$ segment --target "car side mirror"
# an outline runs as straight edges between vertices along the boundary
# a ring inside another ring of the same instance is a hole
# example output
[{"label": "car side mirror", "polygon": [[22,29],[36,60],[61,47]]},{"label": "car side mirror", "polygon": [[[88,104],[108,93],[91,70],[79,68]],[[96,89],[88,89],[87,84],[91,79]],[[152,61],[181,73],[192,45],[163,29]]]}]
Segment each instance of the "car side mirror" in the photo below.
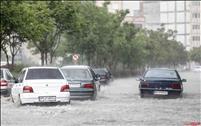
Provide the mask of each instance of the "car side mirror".
[{"label": "car side mirror", "polygon": [[187,82],[187,80],[185,79],[180,80],[183,82]]},{"label": "car side mirror", "polygon": [[100,75],[98,74],[96,74],[95,77],[98,82],[100,79]]}]

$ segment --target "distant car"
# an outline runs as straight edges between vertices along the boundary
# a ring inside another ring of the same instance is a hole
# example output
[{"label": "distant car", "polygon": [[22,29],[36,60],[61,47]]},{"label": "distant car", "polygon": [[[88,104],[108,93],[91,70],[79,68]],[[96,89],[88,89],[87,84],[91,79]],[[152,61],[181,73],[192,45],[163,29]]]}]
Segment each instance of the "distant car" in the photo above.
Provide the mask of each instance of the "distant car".
[{"label": "distant car", "polygon": [[95,68],[93,69],[96,74],[99,75],[100,79],[101,80],[99,80],[101,84],[105,84],[109,83],[109,82],[112,78],[112,76],[109,70],[105,68]]},{"label": "distant car", "polygon": [[10,69],[5,68],[1,68],[1,78],[0,82],[1,94],[5,95],[6,96],[10,96],[10,94],[12,86],[15,82],[15,80],[13,76],[9,70]]},{"label": "distant car", "polygon": [[138,79],[140,82],[139,86],[140,96],[143,97],[147,94],[150,94],[156,96],[160,95],[171,96],[182,96],[183,89],[183,85],[182,82],[186,82],[186,79],[182,79],[182,81],[179,74],[177,71],[178,70],[169,69],[155,68],[149,70],[144,73],[143,77]]},{"label": "distant car", "polygon": [[201,66],[196,66],[192,68],[192,71],[199,72],[201,72]]},{"label": "distant car", "polygon": [[70,87],[70,95],[71,99],[88,99],[95,100],[97,96],[98,91],[100,91],[100,84],[98,79],[96,75],[92,69],[91,68],[91,67],[83,65],[73,65],[71,66],[63,66],[61,69],[63,72],[66,78],[69,83]]},{"label": "distant car", "polygon": [[13,102],[18,104],[35,103],[46,103],[55,102],[70,103],[69,85],[60,69],[56,67],[27,67],[29,68],[24,68],[21,72],[18,79],[18,83],[15,84],[12,89],[11,97]]}]

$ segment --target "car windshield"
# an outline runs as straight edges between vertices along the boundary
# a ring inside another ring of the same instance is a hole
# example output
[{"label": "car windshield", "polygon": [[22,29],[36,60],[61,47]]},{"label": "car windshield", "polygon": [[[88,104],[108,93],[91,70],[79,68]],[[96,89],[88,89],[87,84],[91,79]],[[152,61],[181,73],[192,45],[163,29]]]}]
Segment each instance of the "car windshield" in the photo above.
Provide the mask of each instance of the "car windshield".
[{"label": "car windshield", "polygon": [[106,73],[107,72],[103,69],[94,69],[94,71],[96,74],[105,75]]},{"label": "car windshield", "polygon": [[91,75],[87,69],[62,69],[62,70],[64,74],[68,81],[69,80],[91,80],[92,78],[92,76]]},{"label": "car windshield", "polygon": [[39,79],[64,79],[61,73],[58,69],[29,69],[27,73],[26,80]]},{"label": "car windshield", "polygon": [[172,78],[177,79],[178,78],[177,73],[173,70],[149,70],[147,73],[146,71],[145,78]]},{"label": "car windshield", "polygon": [[3,70],[1,70],[1,78],[3,78]]}]

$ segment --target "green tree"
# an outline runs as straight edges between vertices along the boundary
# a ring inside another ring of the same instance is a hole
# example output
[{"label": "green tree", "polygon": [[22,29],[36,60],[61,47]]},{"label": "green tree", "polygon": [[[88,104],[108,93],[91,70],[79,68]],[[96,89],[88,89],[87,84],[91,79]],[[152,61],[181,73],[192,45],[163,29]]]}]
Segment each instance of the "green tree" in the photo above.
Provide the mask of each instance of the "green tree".
[{"label": "green tree", "polygon": [[195,47],[191,49],[189,53],[190,54],[190,58],[191,60],[196,62],[200,64],[201,64],[201,47]]},{"label": "green tree", "polygon": [[31,38],[29,36],[31,28],[33,28],[31,24],[32,23],[32,19],[33,13],[27,9],[27,3],[12,1],[2,1],[1,4],[1,9],[0,13],[1,17],[1,26],[0,30],[1,38],[1,48],[6,55],[7,59],[7,63],[9,64],[9,60],[8,53],[9,51],[11,54],[12,62],[12,66],[14,63],[15,55],[17,54],[22,44],[23,43]]}]

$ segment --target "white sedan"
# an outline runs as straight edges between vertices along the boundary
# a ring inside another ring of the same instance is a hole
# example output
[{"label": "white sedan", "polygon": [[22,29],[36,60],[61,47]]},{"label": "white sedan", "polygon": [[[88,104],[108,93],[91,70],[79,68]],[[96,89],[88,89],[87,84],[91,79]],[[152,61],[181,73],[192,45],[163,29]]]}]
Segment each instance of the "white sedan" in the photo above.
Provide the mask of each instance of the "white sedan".
[{"label": "white sedan", "polygon": [[18,83],[14,84],[13,88],[12,86],[11,97],[13,102],[18,104],[35,103],[54,102],[59,102],[70,103],[69,85],[60,69],[56,67],[27,67],[29,68],[24,68],[21,72],[18,79]]}]

